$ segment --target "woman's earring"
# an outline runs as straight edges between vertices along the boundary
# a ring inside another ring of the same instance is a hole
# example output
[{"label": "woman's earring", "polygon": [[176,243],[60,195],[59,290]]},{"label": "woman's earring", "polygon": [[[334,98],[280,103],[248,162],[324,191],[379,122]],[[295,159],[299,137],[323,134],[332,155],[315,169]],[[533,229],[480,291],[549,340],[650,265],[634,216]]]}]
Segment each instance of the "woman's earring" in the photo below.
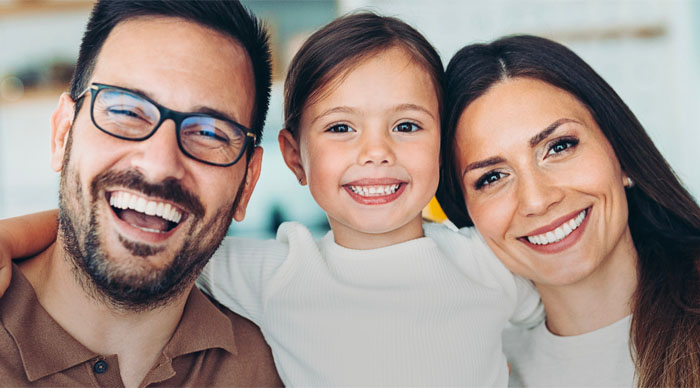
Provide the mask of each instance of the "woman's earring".
[{"label": "woman's earring", "polygon": [[630,188],[634,187],[635,184],[633,180],[629,177],[626,178],[626,183],[625,187]]}]

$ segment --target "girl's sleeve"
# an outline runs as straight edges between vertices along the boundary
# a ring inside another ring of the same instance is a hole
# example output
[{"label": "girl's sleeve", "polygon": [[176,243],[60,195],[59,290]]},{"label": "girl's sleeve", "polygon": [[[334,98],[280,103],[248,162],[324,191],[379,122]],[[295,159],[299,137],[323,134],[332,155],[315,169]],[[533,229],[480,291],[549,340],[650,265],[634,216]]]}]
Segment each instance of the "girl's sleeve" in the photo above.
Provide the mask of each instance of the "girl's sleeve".
[{"label": "girl's sleeve", "polygon": [[530,328],[538,325],[545,317],[544,308],[540,298],[539,294],[531,281],[513,274],[513,280],[515,284],[516,294],[516,303],[514,311],[509,321],[514,325],[521,327]]},{"label": "girl's sleeve", "polygon": [[480,272],[482,281],[487,284],[498,285],[504,292],[508,301],[507,306],[513,306],[509,316],[509,322],[516,326],[529,328],[538,325],[545,317],[544,308],[539,295],[532,282],[513,273],[507,268],[502,263],[488,246],[478,231],[473,227],[460,228],[459,233],[467,238],[471,243],[471,251],[473,255],[475,266],[483,266],[484,270]]},{"label": "girl's sleeve", "polygon": [[197,280],[197,286],[203,291],[231,310],[243,316],[260,325],[264,312],[265,294],[277,270],[285,260],[289,250],[287,245],[276,240],[258,240],[227,236],[207,264]]}]

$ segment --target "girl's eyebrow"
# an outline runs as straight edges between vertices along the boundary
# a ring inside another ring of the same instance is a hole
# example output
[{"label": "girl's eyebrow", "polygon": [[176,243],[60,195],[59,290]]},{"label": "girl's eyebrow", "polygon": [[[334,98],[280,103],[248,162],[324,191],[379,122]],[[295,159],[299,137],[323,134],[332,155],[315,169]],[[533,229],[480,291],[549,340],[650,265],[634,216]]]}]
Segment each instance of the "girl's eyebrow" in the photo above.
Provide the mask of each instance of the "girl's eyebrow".
[{"label": "girl's eyebrow", "polygon": [[339,106],[327,110],[323,112],[314,118],[311,123],[312,125],[319,120],[324,117],[334,113],[345,113],[350,114],[355,112],[355,109],[352,108],[347,106]]},{"label": "girl's eyebrow", "polygon": [[[559,127],[563,124],[571,122],[581,124],[581,123],[575,120],[566,118],[562,118],[555,121],[543,130],[532,137],[529,141],[530,147],[534,147],[549,136]],[[505,159],[501,157],[494,157],[471,163],[466,166],[462,172],[462,176],[466,175],[466,173],[472,170],[486,167],[505,162]]]},{"label": "girl's eyebrow", "polygon": [[[394,106],[390,109],[394,112],[409,111],[419,111],[424,113],[428,115],[433,119],[435,119],[435,115],[426,108],[420,105],[409,103],[405,103]],[[346,106],[339,106],[327,110],[323,112],[314,118],[311,123],[312,124],[324,117],[336,113],[342,113],[351,114],[356,112],[356,109]]]},{"label": "girl's eyebrow", "polygon": [[393,110],[395,112],[405,111],[409,110],[418,111],[422,112],[428,115],[433,119],[435,119],[435,118],[434,114],[424,107],[423,106],[410,103],[404,103],[406,104],[401,104],[394,107]]}]

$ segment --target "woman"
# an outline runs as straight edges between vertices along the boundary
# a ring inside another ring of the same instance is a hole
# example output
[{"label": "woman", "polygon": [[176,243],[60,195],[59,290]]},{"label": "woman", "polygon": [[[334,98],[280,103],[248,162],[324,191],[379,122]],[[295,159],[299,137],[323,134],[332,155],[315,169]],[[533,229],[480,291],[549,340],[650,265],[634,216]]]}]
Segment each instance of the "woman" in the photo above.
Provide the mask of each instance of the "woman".
[{"label": "woman", "polygon": [[[513,272],[532,280],[540,293],[548,316],[545,324],[529,332],[509,349],[514,376],[527,385],[632,385],[634,380],[638,386],[700,386],[700,208],[679,181],[630,110],[608,84],[574,53],[558,43],[531,36],[512,36],[487,44],[469,45],[457,53],[448,66],[445,81],[445,113],[442,142],[442,174],[437,196],[449,218],[458,226],[475,225],[493,251]],[[608,342],[620,332],[630,331],[616,347]],[[587,353],[581,350],[592,346],[594,351]]]}]

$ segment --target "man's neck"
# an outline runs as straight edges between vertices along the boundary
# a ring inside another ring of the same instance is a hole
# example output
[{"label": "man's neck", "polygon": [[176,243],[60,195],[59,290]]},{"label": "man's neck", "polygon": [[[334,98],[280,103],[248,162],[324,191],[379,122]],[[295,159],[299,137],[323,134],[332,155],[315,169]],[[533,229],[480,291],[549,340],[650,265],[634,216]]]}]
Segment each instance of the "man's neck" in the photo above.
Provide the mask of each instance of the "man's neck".
[{"label": "man's neck", "polygon": [[60,239],[46,250],[35,257],[20,264],[20,268],[33,287],[42,306],[56,322],[79,342],[92,351],[104,355],[117,354],[122,379],[126,387],[137,386],[156,362],[175,330],[181,318],[189,292],[185,292],[171,301],[166,305],[153,310],[137,312],[120,311],[92,296],[80,286],[73,272],[73,266],[65,254]]},{"label": "man's neck", "polygon": [[587,333],[607,326],[631,314],[631,308],[632,298],[637,286],[637,255],[630,234],[623,236],[617,250],[607,257],[591,275],[576,283],[563,286],[546,286],[536,285],[544,304],[547,317],[547,327],[552,333],[563,336],[569,336]]}]

